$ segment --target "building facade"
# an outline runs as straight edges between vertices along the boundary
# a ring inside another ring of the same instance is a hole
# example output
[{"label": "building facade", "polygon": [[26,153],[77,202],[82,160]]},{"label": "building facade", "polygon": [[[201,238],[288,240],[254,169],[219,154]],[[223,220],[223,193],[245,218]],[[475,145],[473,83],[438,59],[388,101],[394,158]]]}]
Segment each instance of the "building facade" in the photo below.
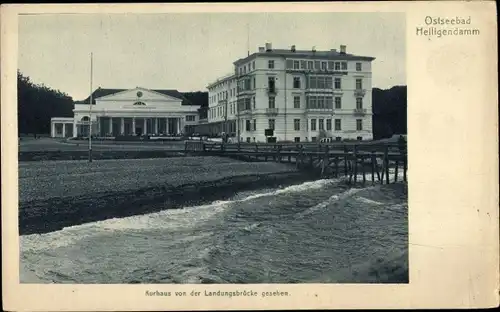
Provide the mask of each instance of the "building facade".
[{"label": "building facade", "polygon": [[245,142],[264,142],[268,140],[264,130],[272,128],[277,141],[316,141],[325,136],[338,140],[352,139],[356,140],[369,140],[373,138],[372,125],[372,81],[371,64],[374,58],[346,53],[346,46],[340,46],[340,51],[333,49],[329,51],[303,50],[296,50],[294,46],[288,50],[280,49],[274,50],[268,42],[265,47],[261,47],[258,52],[233,62],[235,72],[208,85],[209,97],[208,124],[213,125],[213,132],[225,132]]},{"label": "building facade", "polygon": [[145,135],[165,135],[178,136],[187,132],[191,132],[199,120],[198,109],[200,105],[195,105],[189,101],[179,92],[175,90],[151,90],[138,87],[134,89],[103,89],[99,88],[92,93],[92,110],[90,106],[90,97],[80,102],[74,102],[74,118],[62,118],[56,117],[51,119],[51,137],[85,137],[89,135],[90,121],[93,136],[100,137],[134,136]]}]

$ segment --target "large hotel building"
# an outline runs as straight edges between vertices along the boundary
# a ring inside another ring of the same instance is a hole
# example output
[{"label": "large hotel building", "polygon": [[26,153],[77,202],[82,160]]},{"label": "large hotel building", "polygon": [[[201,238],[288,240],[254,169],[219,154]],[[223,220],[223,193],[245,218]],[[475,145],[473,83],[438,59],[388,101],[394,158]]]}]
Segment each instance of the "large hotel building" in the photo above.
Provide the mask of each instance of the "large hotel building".
[{"label": "large hotel building", "polygon": [[[373,138],[372,123],[371,63],[375,58],[346,53],[346,46],[341,45],[339,50],[334,49],[327,51],[306,50],[286,49],[273,49],[271,43],[267,43],[256,52],[234,62],[234,72],[208,85],[208,106],[187,99],[186,95],[175,90],[151,90],[138,87],[134,89],[96,89],[92,95],[92,105],[89,105],[90,97],[83,101],[75,103],[74,116],[68,118],[54,117],[51,121],[51,136],[56,137],[67,137],[88,136],[89,124],[93,123],[92,134],[103,137],[150,135],[179,135],[196,133],[212,135],[226,133],[233,141],[250,142],[283,141],[316,141],[325,136],[330,137],[334,140],[368,140]],[[268,129],[273,129],[271,136]]]},{"label": "large hotel building", "polygon": [[346,46],[341,45],[339,50],[333,49],[328,51],[304,50],[296,50],[294,45],[289,49],[273,49],[271,43],[266,43],[264,47],[260,47],[258,51],[234,62],[234,73],[221,78],[208,85],[209,95],[208,123],[212,132],[224,132],[245,142],[264,142],[270,139],[265,134],[265,129],[273,129],[273,136],[278,141],[315,141],[322,136],[328,136],[335,140],[353,139],[366,140],[373,138],[372,123],[371,66],[374,57],[360,56],[347,53]]}]

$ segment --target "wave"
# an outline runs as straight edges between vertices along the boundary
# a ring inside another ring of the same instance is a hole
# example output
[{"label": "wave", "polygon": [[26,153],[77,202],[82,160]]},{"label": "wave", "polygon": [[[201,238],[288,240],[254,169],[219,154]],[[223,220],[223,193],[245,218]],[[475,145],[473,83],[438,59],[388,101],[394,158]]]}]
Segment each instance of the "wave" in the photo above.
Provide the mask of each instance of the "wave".
[{"label": "wave", "polygon": [[239,202],[244,202],[267,196],[273,196],[281,194],[294,193],[315,189],[319,189],[331,184],[338,183],[338,179],[323,179],[290,186],[281,189],[269,190],[264,192],[254,193],[247,192],[243,198],[237,195],[233,199],[222,201],[216,201],[205,205],[186,207],[181,209],[169,210],[164,210],[159,212],[135,216],[120,218],[115,218],[78,225],[74,226],[66,227],[61,230],[43,234],[33,234],[20,236],[21,252],[46,250],[71,245],[83,239],[94,236],[113,231],[131,231],[152,230],[157,229],[180,230],[194,227],[209,220],[225,210],[233,204]]}]

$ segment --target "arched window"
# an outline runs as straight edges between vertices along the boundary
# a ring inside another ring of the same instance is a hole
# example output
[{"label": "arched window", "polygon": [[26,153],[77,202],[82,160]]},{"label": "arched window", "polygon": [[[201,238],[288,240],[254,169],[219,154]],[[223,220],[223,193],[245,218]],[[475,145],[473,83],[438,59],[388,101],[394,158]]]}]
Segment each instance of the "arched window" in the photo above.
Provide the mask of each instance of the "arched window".
[{"label": "arched window", "polygon": [[142,102],[136,102],[132,105],[138,105],[145,106],[146,104]]},{"label": "arched window", "polygon": [[81,121],[88,122],[89,121],[89,117],[87,116],[85,116],[81,118]]}]

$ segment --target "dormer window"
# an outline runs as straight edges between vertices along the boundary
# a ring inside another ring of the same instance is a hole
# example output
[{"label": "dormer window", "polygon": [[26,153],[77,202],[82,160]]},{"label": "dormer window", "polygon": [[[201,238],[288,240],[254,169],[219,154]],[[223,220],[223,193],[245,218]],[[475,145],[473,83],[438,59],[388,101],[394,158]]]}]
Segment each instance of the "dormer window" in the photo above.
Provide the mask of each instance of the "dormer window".
[{"label": "dormer window", "polygon": [[136,105],[140,106],[144,106],[147,105],[143,102],[137,101],[139,102],[136,102],[132,105],[136,106]]}]

